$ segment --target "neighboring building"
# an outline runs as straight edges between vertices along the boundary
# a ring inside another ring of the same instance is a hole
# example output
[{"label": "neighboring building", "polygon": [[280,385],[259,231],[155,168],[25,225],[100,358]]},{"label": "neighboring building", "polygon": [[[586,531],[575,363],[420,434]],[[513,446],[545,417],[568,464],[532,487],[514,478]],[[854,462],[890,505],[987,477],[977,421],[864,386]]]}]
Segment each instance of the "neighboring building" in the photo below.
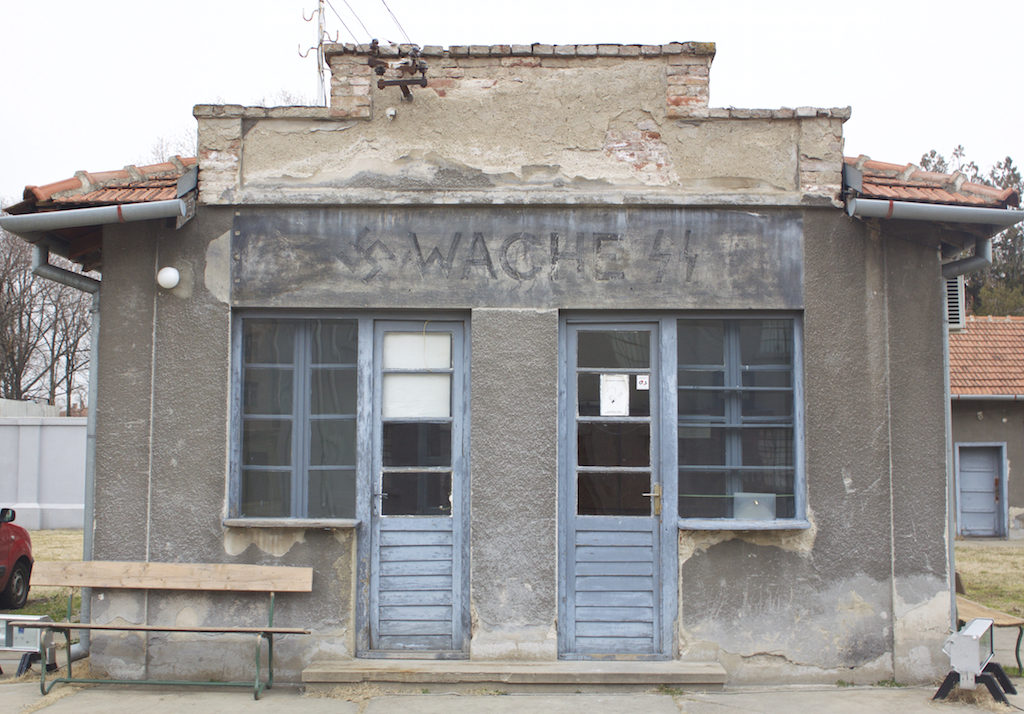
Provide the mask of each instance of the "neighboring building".
[{"label": "neighboring building", "polygon": [[1024,317],[982,317],[968,316],[963,330],[950,332],[950,387],[952,403],[953,443],[957,500],[957,535],[1007,537],[1011,529],[1021,529],[1020,517],[1024,512],[1024,480],[1019,472],[1024,462]]},{"label": "neighboring building", "polygon": [[[326,46],[332,74],[330,108],[198,106],[199,164],[134,168],[29,189],[9,225],[102,272],[95,500],[95,558],[293,564],[315,568],[313,595],[279,598],[276,623],[312,627],[310,638],[284,638],[277,647],[283,679],[319,682],[358,677],[367,658],[402,669],[406,658],[480,661],[665,660],[735,682],[929,681],[949,666],[940,649],[950,624],[941,255],[984,243],[1017,195],[991,196],[962,179],[841,156],[846,109],[716,109],[707,107],[712,44],[424,47],[428,84],[402,103],[400,87],[373,85],[375,64],[390,82],[403,75],[367,47]],[[121,641],[96,635],[90,666],[120,674],[222,676],[232,661],[202,644]],[[125,593],[93,598],[94,617],[202,622],[249,602],[220,596]],[[176,195],[195,202],[192,220],[178,227],[151,220],[98,227],[48,224],[50,210],[117,202],[119,219],[152,218]],[[157,173],[163,184],[151,197],[136,194]],[[896,221],[912,205],[922,218]],[[936,219],[930,208],[961,207]]]}]

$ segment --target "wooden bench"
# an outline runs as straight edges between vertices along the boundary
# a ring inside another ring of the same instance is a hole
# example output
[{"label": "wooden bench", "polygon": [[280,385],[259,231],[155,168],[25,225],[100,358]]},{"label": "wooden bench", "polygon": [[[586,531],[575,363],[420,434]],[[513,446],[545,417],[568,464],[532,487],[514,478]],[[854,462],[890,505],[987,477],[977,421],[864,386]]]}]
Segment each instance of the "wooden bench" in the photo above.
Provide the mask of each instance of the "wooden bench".
[{"label": "wooden bench", "polygon": [[[63,622],[13,621],[11,627],[34,628],[63,633],[66,641],[68,658],[66,675],[47,682],[45,644],[41,644],[41,691],[45,696],[56,683],[97,683],[224,686],[253,687],[254,698],[259,699],[262,691],[273,687],[273,647],[275,635],[310,634],[309,629],[273,626],[275,592],[312,592],[312,568],[302,567],[225,564],[91,561],[82,562],[35,562],[30,581],[33,586],[110,589],[257,592],[270,594],[267,625],[215,626],[193,626],[138,624],[108,624]],[[74,678],[71,669],[71,630],[130,632],[148,633],[152,632],[251,635],[256,635],[255,676],[253,681],[215,682],[205,681],[131,680]],[[262,644],[265,639],[267,643],[267,676],[264,681],[261,671]]]}]

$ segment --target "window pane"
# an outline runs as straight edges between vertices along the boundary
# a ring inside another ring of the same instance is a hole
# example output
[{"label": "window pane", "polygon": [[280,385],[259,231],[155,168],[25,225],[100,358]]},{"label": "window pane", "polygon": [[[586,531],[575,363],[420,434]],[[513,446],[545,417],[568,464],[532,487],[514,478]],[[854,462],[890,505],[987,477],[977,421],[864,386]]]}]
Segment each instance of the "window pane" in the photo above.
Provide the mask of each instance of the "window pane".
[{"label": "window pane", "polygon": [[766,520],[795,517],[794,474],[793,470],[779,471],[709,471],[681,471],[679,478],[679,516],[685,518],[741,518],[747,520]]},{"label": "window pane", "polygon": [[385,374],[383,378],[383,418],[434,418],[451,416],[450,374]]},{"label": "window pane", "polygon": [[789,428],[749,428],[742,430],[742,444],[743,458],[742,465],[747,466],[776,466],[793,467],[793,430]]},{"label": "window pane", "polygon": [[383,491],[382,504],[382,515],[451,516],[451,473],[410,472],[408,473],[384,473],[382,480]]},{"label": "window pane", "polygon": [[241,515],[245,517],[286,517],[291,515],[290,486],[290,471],[268,471],[244,469],[242,474],[241,493]]},{"label": "window pane", "polygon": [[[764,517],[779,518],[795,518],[794,473],[791,469],[783,471],[745,471],[740,473],[737,480],[740,493],[734,495],[735,509],[746,509],[750,518]],[[758,494],[763,494],[771,498],[759,498]]]},{"label": "window pane", "polygon": [[309,475],[308,506],[308,518],[355,518],[356,481],[354,469],[332,469],[330,470],[312,470]]},{"label": "window pane", "polygon": [[355,320],[327,320],[313,322],[311,330],[312,364],[354,364],[357,360],[357,329]]},{"label": "window pane", "polygon": [[648,466],[650,462],[650,429],[648,423],[596,422],[580,422],[577,426],[578,454],[577,463],[581,466]]},{"label": "window pane", "polygon": [[790,364],[792,360],[792,320],[777,320],[747,320],[739,321],[740,348],[741,362],[746,365],[775,364]]},{"label": "window pane", "polygon": [[642,494],[650,492],[650,473],[588,473],[578,473],[578,515],[604,515],[649,516],[651,512],[651,498]]},{"label": "window pane", "polygon": [[679,320],[677,324],[678,336],[678,363],[682,365],[724,365],[724,323],[720,320]]},{"label": "window pane", "polygon": [[578,367],[585,368],[648,369],[650,364],[650,331],[579,331],[577,344],[578,350]]},{"label": "window pane", "polygon": [[292,401],[293,397],[292,387],[293,370],[289,368],[256,368],[250,367],[245,369],[245,377],[243,387],[243,413],[248,414],[290,414],[293,407]]},{"label": "window pane", "polygon": [[310,412],[315,415],[324,414],[354,414],[356,410],[356,393],[357,387],[356,370],[352,368],[316,368],[311,371],[310,383],[311,399]]},{"label": "window pane", "polygon": [[714,390],[693,390],[682,388],[679,390],[678,405],[678,412],[680,416],[724,417],[725,411],[725,392]]},{"label": "window pane", "polygon": [[451,369],[451,335],[446,332],[414,332],[410,333],[388,332],[383,336],[383,369],[408,369],[412,370],[431,369]]},{"label": "window pane", "polygon": [[788,391],[760,391],[756,392],[747,392],[742,395],[742,413],[744,417],[777,417],[788,418],[792,416],[792,393]]},{"label": "window pane", "polygon": [[772,388],[792,388],[792,374],[791,370],[747,370],[742,373],[742,386],[747,387]]},{"label": "window pane", "polygon": [[452,428],[450,423],[406,423],[384,422],[383,427],[383,462],[385,466],[448,466],[451,462],[451,450]]},{"label": "window pane", "polygon": [[[580,373],[578,377],[578,415],[583,416],[600,416],[601,375],[594,373]],[[650,416],[650,389],[642,390],[637,388],[637,375],[626,375],[629,379],[629,416]]]},{"label": "window pane", "polygon": [[700,427],[679,427],[678,457],[680,465],[726,465],[725,432],[724,428]]},{"label": "window pane", "polygon": [[244,320],[243,325],[243,358],[246,363],[260,363],[289,364],[293,362],[294,338],[297,323],[274,320]]},{"label": "window pane", "polygon": [[731,513],[731,498],[727,495],[728,485],[728,474],[723,471],[681,471],[679,475],[679,516],[683,518],[722,518],[729,517]]},{"label": "window pane", "polygon": [[310,421],[310,466],[339,466],[355,464],[355,437],[356,429],[355,418],[350,419],[316,419]]},{"label": "window pane", "polygon": [[290,420],[274,419],[245,419],[243,424],[242,463],[247,466],[289,466],[291,462],[291,434],[292,424]]}]

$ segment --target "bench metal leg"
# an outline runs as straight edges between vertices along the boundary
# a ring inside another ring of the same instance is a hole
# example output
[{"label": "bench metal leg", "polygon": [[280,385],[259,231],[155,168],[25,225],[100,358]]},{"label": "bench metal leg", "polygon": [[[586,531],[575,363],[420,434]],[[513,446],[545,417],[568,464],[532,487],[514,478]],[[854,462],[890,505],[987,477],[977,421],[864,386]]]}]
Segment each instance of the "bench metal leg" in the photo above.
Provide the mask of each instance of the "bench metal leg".
[{"label": "bench metal leg", "polygon": [[[273,686],[273,633],[265,632],[257,636],[255,661],[256,669],[256,674],[254,684],[254,699],[258,700],[265,689],[271,689]],[[261,664],[262,642],[265,638],[267,642],[268,659],[267,666],[268,671],[266,681],[264,681],[261,672]]]},{"label": "bench metal leg", "polygon": [[1018,671],[1018,676],[1024,676],[1024,667],[1022,667],[1021,655],[1020,652],[1022,640],[1024,637],[1024,626],[1019,626],[1018,637],[1016,643],[1016,648],[1015,652]]},{"label": "bench metal leg", "polygon": [[[70,629],[61,629],[65,637],[66,643],[67,671],[65,678],[56,678],[47,685],[46,678],[47,664],[46,642],[49,638],[45,636],[40,638],[40,650],[39,654],[41,663],[40,670],[40,688],[42,696],[48,694],[59,681],[72,679],[72,672],[71,640]],[[52,633],[52,630],[45,630],[46,633]]]}]

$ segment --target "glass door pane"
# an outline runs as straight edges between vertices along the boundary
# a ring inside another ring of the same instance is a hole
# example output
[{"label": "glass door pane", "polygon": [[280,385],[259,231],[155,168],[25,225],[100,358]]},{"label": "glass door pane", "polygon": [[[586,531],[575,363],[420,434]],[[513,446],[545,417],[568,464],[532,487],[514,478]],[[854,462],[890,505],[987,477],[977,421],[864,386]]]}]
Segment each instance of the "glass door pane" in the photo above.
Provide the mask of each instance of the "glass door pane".
[{"label": "glass door pane", "polygon": [[395,332],[385,332],[382,339],[381,452],[381,516],[450,516],[452,488],[452,335],[448,332]]},{"label": "glass door pane", "polygon": [[650,393],[651,385],[651,334],[649,330],[580,330],[576,334],[576,416],[577,514],[600,516],[650,516],[652,512],[651,466],[652,456]]}]

